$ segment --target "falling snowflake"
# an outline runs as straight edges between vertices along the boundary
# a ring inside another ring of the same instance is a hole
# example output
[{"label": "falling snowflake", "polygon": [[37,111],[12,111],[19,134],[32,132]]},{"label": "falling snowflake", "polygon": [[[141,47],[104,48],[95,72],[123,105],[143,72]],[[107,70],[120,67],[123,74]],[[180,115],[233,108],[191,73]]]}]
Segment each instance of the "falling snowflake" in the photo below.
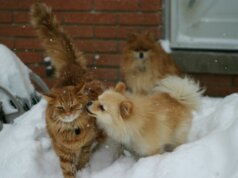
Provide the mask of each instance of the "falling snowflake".
[{"label": "falling snowflake", "polygon": [[49,57],[45,57],[43,60],[46,62],[50,62],[51,60],[51,58]]},{"label": "falling snowflake", "polygon": [[96,54],[98,55],[96,55],[93,57],[97,60],[100,59],[100,55]]},{"label": "falling snowflake", "polygon": [[54,68],[52,66],[48,66],[47,65],[46,69],[50,70]]}]

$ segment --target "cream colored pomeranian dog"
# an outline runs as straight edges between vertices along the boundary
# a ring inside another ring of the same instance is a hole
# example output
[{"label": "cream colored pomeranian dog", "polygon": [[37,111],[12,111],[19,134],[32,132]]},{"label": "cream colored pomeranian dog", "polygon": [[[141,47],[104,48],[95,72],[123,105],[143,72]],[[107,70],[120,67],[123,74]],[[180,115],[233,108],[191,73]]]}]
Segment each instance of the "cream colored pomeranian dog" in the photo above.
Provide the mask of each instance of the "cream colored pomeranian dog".
[{"label": "cream colored pomeranian dog", "polygon": [[192,111],[197,110],[199,106],[199,102],[201,97],[202,92],[198,83],[188,77],[182,78],[175,76],[168,76],[158,82],[152,94],[146,96],[142,95],[129,94],[125,92],[125,85],[122,83],[118,83],[114,89],[109,89],[107,90],[99,96],[97,101],[88,102],[87,107],[89,114],[95,117],[99,126],[111,137],[116,141],[120,143],[130,150],[134,152],[139,156],[147,156],[165,152],[181,144],[186,142],[191,123],[192,115]]}]

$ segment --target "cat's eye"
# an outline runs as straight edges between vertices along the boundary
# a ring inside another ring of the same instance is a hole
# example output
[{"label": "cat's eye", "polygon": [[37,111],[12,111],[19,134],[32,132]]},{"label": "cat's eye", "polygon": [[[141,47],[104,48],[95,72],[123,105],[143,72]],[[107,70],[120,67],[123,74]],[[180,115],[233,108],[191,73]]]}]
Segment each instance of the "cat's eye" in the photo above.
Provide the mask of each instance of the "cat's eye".
[{"label": "cat's eye", "polygon": [[99,105],[99,109],[102,111],[106,111],[103,105]]},{"label": "cat's eye", "polygon": [[56,108],[61,111],[63,111],[65,109],[61,106],[57,106]]}]

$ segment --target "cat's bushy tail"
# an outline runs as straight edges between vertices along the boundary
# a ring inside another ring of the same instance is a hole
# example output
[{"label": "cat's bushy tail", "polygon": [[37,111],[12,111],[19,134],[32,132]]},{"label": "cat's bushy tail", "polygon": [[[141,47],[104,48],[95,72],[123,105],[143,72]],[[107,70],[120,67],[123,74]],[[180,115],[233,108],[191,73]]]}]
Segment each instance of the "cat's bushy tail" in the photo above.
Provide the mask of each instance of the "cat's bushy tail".
[{"label": "cat's bushy tail", "polygon": [[32,5],[30,11],[31,23],[37,34],[39,39],[40,39],[44,48],[51,59],[54,66],[55,67],[57,76],[59,76],[59,74],[63,72],[62,69],[64,70],[63,68],[70,63],[75,63],[80,68],[83,70],[86,70],[86,66],[85,59],[82,53],[76,49],[73,45],[71,38],[66,34],[53,13],[52,14],[52,9],[45,4],[43,3],[39,3],[39,2]]}]

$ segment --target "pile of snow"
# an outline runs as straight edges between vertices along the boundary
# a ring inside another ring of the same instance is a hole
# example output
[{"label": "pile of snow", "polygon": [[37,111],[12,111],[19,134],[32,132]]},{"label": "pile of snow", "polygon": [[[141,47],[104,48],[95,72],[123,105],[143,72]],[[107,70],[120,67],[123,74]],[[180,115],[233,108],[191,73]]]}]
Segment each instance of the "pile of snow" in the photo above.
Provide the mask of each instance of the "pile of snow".
[{"label": "pile of snow", "polygon": [[[10,92],[13,96],[17,96],[23,99],[25,103],[30,108],[32,104],[31,101],[33,95],[34,95],[35,91],[33,86],[29,78],[29,73],[31,72],[12,51],[5,46],[1,44],[0,45],[0,85]],[[11,105],[9,101],[9,97],[4,93],[0,90],[0,101],[3,102],[3,109],[5,113],[11,113],[17,110]]]},{"label": "pile of snow", "polygon": [[170,46],[170,41],[165,39],[161,40],[159,40],[159,42],[163,50],[167,53],[171,53],[172,51],[171,47]]},{"label": "pile of snow", "polygon": [[[238,178],[238,156],[237,152],[238,148],[238,143],[237,139],[238,135],[238,94],[233,94],[224,98],[217,99],[205,97],[202,101],[202,108],[198,113],[194,113],[193,123],[189,137],[189,142],[180,146],[173,152],[143,158],[136,160],[129,154],[116,159],[116,153],[115,155],[116,146],[111,142],[101,147],[92,157],[90,162],[85,169],[78,172],[77,178],[144,178]],[[60,178],[62,176],[57,157],[52,149],[50,140],[46,132],[45,125],[45,113],[46,102],[43,100],[29,111],[15,120],[14,124],[10,125],[4,125],[3,129],[0,133],[0,178]]]}]

